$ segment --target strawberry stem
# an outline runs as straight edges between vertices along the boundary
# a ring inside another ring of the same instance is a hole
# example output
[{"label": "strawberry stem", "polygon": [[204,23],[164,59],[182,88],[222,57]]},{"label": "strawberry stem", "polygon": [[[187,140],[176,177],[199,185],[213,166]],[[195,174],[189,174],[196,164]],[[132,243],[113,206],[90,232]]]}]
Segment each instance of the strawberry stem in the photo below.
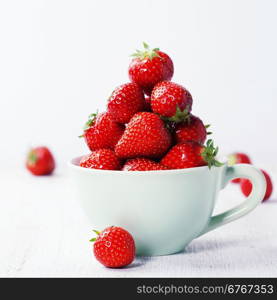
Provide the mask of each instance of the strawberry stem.
[{"label": "strawberry stem", "polygon": [[211,135],[213,133],[211,131],[207,131],[207,129],[212,125],[210,124],[206,124],[208,125],[204,125],[206,129],[206,133],[207,135]]},{"label": "strawberry stem", "polygon": [[85,130],[86,130],[92,126],[95,121],[96,117],[97,117],[98,111],[95,113],[93,113],[88,116],[88,120],[85,124],[83,128]]},{"label": "strawberry stem", "polygon": [[135,50],[137,51],[130,56],[132,56],[138,58],[142,60],[146,58],[149,58],[151,60],[155,57],[160,57],[158,53],[159,49],[160,48],[156,48],[150,49],[149,45],[147,43],[143,42],[143,45],[144,49],[142,50]]},{"label": "strawberry stem", "polygon": [[[92,231],[98,235],[96,236],[100,235],[100,231],[96,230],[93,229]],[[95,242],[97,238],[98,237],[94,238],[93,238],[88,241],[92,242]]]},{"label": "strawberry stem", "polygon": [[31,150],[28,155],[28,162],[31,164],[35,164],[37,162],[38,158],[36,154],[33,150]]},{"label": "strawberry stem", "polygon": [[165,118],[165,120],[170,121],[177,123],[187,120],[188,120],[189,123],[189,119],[190,120],[188,108],[185,108],[182,112],[180,109],[178,105],[176,107],[176,111],[175,115],[171,117]]},{"label": "strawberry stem", "polygon": [[218,152],[218,147],[215,147],[213,141],[214,140],[209,139],[206,144],[206,146],[204,146],[201,155],[204,161],[207,162],[209,169],[213,166],[219,167],[223,165],[224,164],[216,160],[216,156]]},{"label": "strawberry stem", "polygon": [[234,154],[232,154],[228,156],[228,165],[231,166],[235,164],[236,164],[236,158]]}]

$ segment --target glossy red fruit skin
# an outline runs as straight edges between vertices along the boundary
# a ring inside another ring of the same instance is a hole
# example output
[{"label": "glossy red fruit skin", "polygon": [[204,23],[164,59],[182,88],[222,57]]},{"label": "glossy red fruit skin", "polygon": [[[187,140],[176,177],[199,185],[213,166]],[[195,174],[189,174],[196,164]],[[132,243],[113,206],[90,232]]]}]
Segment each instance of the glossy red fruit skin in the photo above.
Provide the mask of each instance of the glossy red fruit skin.
[{"label": "glossy red fruit skin", "polygon": [[44,175],[49,175],[54,171],[55,167],[55,161],[53,156],[50,150],[46,147],[42,146],[43,147],[38,147],[31,149],[28,155],[26,163],[26,167],[32,174],[37,176]]},{"label": "glossy red fruit skin", "polygon": [[202,157],[201,154],[203,150],[203,146],[198,143],[188,141],[176,145],[172,147],[166,155],[162,158],[161,163],[163,165],[169,168],[170,169],[182,169],[203,166],[207,165],[207,164]]},{"label": "glossy red fruit skin", "polygon": [[[269,175],[263,170],[261,170],[263,173],[265,177],[266,181],[266,191],[265,195],[263,199],[263,201],[265,201],[269,199],[272,193],[273,189],[273,184],[271,179]],[[240,184],[241,190],[246,197],[248,197],[250,194],[252,190],[252,183],[247,179],[242,178],[240,181]]]},{"label": "glossy red fruit skin", "polygon": [[174,72],[174,66],[172,61],[170,57],[165,53],[161,51],[157,51],[158,56],[152,58],[136,58],[132,59],[131,64],[130,62],[128,73],[129,73],[129,77],[131,81],[136,83],[141,86],[144,91],[148,95],[150,95],[153,88],[158,82],[166,80],[171,80]]},{"label": "glossy red fruit skin", "polygon": [[157,115],[150,112],[141,112],[136,114],[135,114],[128,124],[127,123],[126,128],[121,138],[115,147],[115,151],[118,157],[126,159],[129,158],[145,157],[150,158],[160,158],[170,147],[172,138],[163,121]]},{"label": "glossy red fruit skin", "polygon": [[177,109],[177,105],[181,111],[187,110],[188,114],[191,111],[192,103],[193,102],[192,97],[188,90],[187,90],[182,86],[173,82],[168,81],[164,81],[158,83],[153,89],[151,95],[151,107],[153,112],[158,114],[164,117],[172,117],[176,115]]},{"label": "glossy red fruit skin", "polygon": [[[238,153],[234,153],[229,156],[229,160],[231,163],[231,165],[238,164],[252,164],[250,157],[246,154],[245,153],[237,152]],[[241,178],[237,178],[232,180],[232,183],[240,183]]]},{"label": "glossy red fruit skin", "polygon": [[111,226],[103,230],[97,238],[94,244],[93,249],[94,254],[97,260],[102,264],[107,267],[112,268],[118,268],[126,266],[132,263],[135,257],[135,251],[136,251],[134,239],[130,233],[124,229],[120,227]]},{"label": "glossy red fruit skin", "polygon": [[116,155],[113,150],[107,149],[100,149],[95,151],[94,151],[90,154],[84,156],[81,160],[79,164],[81,167],[93,169],[112,170],[120,170],[121,166],[120,161]]},{"label": "glossy red fruit skin", "polygon": [[156,162],[149,159],[143,158],[134,158],[136,159],[131,159],[127,161],[124,165],[122,169],[124,171],[151,171],[164,170],[168,170],[168,168]]},{"label": "glossy red fruit skin", "polygon": [[124,124],[129,122],[133,115],[138,112],[143,110],[145,106],[144,94],[141,88],[135,83],[126,83],[116,88],[112,93],[108,101],[107,110],[111,116],[114,121]]},{"label": "glossy red fruit skin", "polygon": [[104,148],[113,149],[123,133],[125,128],[122,124],[119,124],[114,121],[108,113],[101,113],[97,115],[95,120],[89,128],[85,130],[83,135],[86,143],[89,149],[93,151]]},{"label": "glossy red fruit skin", "polygon": [[181,143],[187,141],[193,141],[202,144],[206,141],[207,133],[206,128],[201,119],[193,115],[190,115],[188,120],[185,121],[177,124],[175,130],[175,139],[176,143]]}]

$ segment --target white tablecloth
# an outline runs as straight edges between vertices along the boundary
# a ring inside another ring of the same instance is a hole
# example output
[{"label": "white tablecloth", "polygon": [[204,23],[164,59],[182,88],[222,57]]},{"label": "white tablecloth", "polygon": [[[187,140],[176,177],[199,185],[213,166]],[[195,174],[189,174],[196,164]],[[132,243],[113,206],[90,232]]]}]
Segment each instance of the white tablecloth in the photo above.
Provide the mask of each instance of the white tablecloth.
[{"label": "white tablecloth", "polygon": [[[41,276],[90,277],[179,277],[250,276],[255,277],[270,276],[277,276],[277,203],[276,195],[271,201],[260,205],[255,211],[235,222],[228,224],[193,241],[183,253],[169,256],[137,258],[134,263],[127,268],[121,269],[107,269],[97,262],[92,253],[92,246],[89,240],[93,235],[90,224],[84,215],[77,201],[72,197],[66,169],[57,171],[53,177],[33,177],[24,170],[1,170],[0,175],[1,184],[0,195],[0,276],[23,277],[28,276],[43,277]],[[237,186],[229,184],[227,188],[221,192],[216,211],[221,211],[244,200]],[[271,175],[276,178],[277,172]]]}]

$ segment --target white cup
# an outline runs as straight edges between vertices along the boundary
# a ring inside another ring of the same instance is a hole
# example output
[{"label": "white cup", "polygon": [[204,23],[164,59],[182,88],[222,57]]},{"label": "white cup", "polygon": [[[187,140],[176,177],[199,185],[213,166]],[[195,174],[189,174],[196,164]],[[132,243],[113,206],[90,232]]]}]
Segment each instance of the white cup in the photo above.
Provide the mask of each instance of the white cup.
[{"label": "white cup", "polygon": [[[240,164],[229,167],[225,164],[220,167],[202,167],[174,170],[148,171],[118,171],[100,170],[84,168],[79,166],[80,157],[72,160],[69,164],[74,182],[77,188],[77,198],[91,222],[93,229],[102,230],[111,225],[123,227],[133,235],[136,244],[137,254],[149,256],[170,254],[182,251],[193,239],[222,225],[238,219],[254,209],[262,200],[265,194],[266,184],[264,176],[260,170],[251,165],[245,164]],[[253,186],[252,191],[248,198],[240,205],[216,216],[212,216],[218,192],[225,187],[228,182],[235,178],[247,178],[251,181]]]}]

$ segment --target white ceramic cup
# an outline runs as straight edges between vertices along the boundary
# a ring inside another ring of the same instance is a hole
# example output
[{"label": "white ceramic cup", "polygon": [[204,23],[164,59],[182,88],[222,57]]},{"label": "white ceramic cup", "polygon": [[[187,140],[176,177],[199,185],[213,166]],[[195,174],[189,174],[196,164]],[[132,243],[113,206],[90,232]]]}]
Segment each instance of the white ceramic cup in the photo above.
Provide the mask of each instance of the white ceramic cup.
[{"label": "white ceramic cup", "polygon": [[[264,176],[261,171],[251,165],[245,164],[240,164],[229,167],[225,164],[221,167],[201,167],[175,170],[149,171],[142,172],[138,171],[114,171],[89,169],[78,166],[81,157],[72,160],[69,164],[74,182],[77,188],[77,198],[91,222],[93,229],[101,230],[112,225],[123,227],[133,235],[136,244],[137,254],[148,256],[173,254],[181,251],[195,238],[222,225],[238,219],[253,210],[262,200],[265,194],[266,184]],[[253,186],[252,191],[248,198],[240,205],[216,216],[212,216],[218,193],[231,179],[244,177],[250,180]]]}]

